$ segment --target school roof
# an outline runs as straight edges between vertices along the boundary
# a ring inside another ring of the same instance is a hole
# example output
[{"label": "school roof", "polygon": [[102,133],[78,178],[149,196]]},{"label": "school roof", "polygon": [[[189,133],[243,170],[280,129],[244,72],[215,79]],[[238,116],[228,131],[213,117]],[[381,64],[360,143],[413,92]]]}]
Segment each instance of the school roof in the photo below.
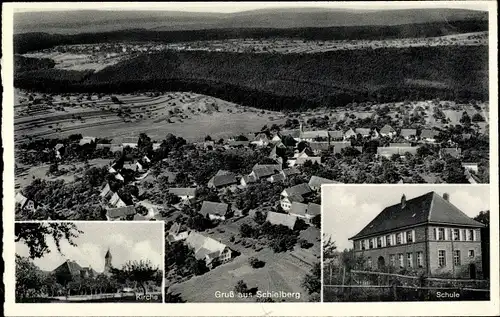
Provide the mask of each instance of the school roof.
[{"label": "school roof", "polygon": [[336,181],[313,175],[310,179],[308,184],[311,188],[315,187],[319,187],[323,184],[334,184],[339,182],[336,182]]},{"label": "school roof", "polygon": [[265,220],[274,225],[283,225],[293,230],[294,227],[297,219],[297,218],[298,217],[287,214],[273,212],[269,211]]},{"label": "school roof", "polygon": [[472,227],[483,227],[484,225],[470,218],[451,203],[436,193],[432,191],[423,195],[407,200],[403,209],[401,202],[385,208],[369,223],[357,234],[349,239],[357,239],[373,235],[386,233],[407,227],[416,225],[427,224],[456,225]]},{"label": "school roof", "polygon": [[328,131],[324,130],[319,130],[315,131],[304,131],[300,133],[300,138],[308,139],[312,139],[320,137],[321,138],[328,138],[329,136]]},{"label": "school roof", "polygon": [[207,201],[204,201],[200,210],[199,213],[205,216],[209,214],[221,216],[225,216],[228,210],[229,205],[224,203],[220,203]]},{"label": "school roof", "polygon": [[196,194],[196,188],[169,188],[169,193],[170,193],[177,196],[189,196],[187,197],[195,196]]},{"label": "school roof", "polygon": [[417,152],[418,147],[413,147],[407,146],[401,147],[397,146],[399,147],[377,147],[377,154],[380,155],[386,155],[384,156],[397,154],[400,155],[404,155],[407,153],[414,154],[418,153]]}]

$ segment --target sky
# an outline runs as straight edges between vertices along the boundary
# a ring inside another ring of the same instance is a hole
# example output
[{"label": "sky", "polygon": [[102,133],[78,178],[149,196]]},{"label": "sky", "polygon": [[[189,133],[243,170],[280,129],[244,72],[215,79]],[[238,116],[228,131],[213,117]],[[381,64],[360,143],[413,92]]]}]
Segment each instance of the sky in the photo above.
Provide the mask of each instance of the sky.
[{"label": "sky", "polygon": [[322,227],[327,238],[331,237],[337,246],[337,250],[343,250],[347,248],[352,248],[352,241],[347,240],[362,229],[386,207],[399,203],[404,193],[407,200],[424,194],[428,192],[433,191],[442,196],[443,193],[448,193],[450,202],[471,218],[477,216],[480,211],[489,210],[490,195],[488,185],[398,185],[378,185],[338,186],[327,186],[322,188],[322,202],[323,222]]},{"label": "sky", "polygon": [[53,3],[25,3],[15,4],[19,7],[15,11],[43,11],[66,10],[75,10],[77,5],[81,8],[96,10],[116,9],[141,10],[165,10],[195,12],[212,12],[229,13],[259,9],[282,8],[298,7],[303,8],[326,8],[361,9],[365,10],[370,9],[399,9],[436,7],[445,8],[455,8],[478,9],[487,10],[487,6],[470,1],[466,3],[458,1],[413,1],[391,2],[389,7],[385,2],[326,2],[322,1],[300,2],[284,2],[177,2],[161,3],[135,2],[118,2],[114,3],[106,2],[100,2],[98,6],[94,3],[77,3],[59,2],[55,8]]},{"label": "sky", "polygon": [[[63,254],[59,253],[52,238],[48,238],[48,244],[50,248],[51,252],[43,257],[33,261],[41,270],[51,271],[67,260],[65,259],[76,261],[80,266],[85,267],[90,266],[98,272],[102,272],[104,268],[104,257],[109,247],[112,257],[112,266],[119,268],[127,261],[142,260],[149,260],[155,265],[163,267],[163,243],[164,239],[163,230],[163,222],[82,222],[77,224],[78,228],[84,233],[74,240],[78,247],[70,246],[65,239],[61,246],[61,250]],[[23,256],[28,256],[28,247],[21,242],[16,242],[16,254]]]}]

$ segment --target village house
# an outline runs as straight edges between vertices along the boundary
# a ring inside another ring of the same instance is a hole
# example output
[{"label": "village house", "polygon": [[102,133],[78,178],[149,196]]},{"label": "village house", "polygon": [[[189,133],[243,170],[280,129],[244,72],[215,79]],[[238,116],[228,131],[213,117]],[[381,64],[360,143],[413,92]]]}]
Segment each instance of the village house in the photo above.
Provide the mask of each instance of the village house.
[{"label": "village house", "polygon": [[446,157],[448,155],[452,156],[454,158],[460,158],[461,156],[461,149],[459,148],[441,148],[439,152],[439,157],[442,159]]},{"label": "village house", "polygon": [[281,165],[277,164],[272,165],[272,164],[265,165],[257,164],[252,168],[252,172],[248,175],[243,176],[240,181],[240,185],[244,187],[248,186],[250,184],[262,179],[266,178],[268,179],[273,175],[281,171],[282,169]]},{"label": "village house", "polygon": [[293,202],[291,208],[288,212],[290,215],[303,219],[306,223],[310,224],[312,219],[316,216],[321,214],[321,205],[313,203],[306,204],[297,202]]},{"label": "village house", "polygon": [[297,218],[297,217],[292,215],[280,213],[269,211],[267,214],[266,221],[273,225],[282,225],[287,227],[292,230],[294,230],[296,224]]},{"label": "village house", "polygon": [[119,173],[118,172],[115,176],[115,179],[119,180],[123,182],[125,181],[124,177]]},{"label": "village house", "polygon": [[204,201],[200,210],[199,213],[205,217],[207,217],[211,220],[225,220],[227,217],[229,213],[229,205],[224,203],[220,203],[207,201]]},{"label": "village house", "polygon": [[434,130],[427,129],[423,129],[421,132],[420,137],[421,140],[425,142],[431,143],[435,143],[436,141],[435,137],[439,134],[439,132]]},{"label": "village house", "polygon": [[[279,156],[277,152],[278,152],[278,145],[275,145],[272,149],[268,157],[270,159],[275,161],[281,165],[282,165],[283,161],[283,158]],[[282,143],[279,144],[283,145]]]},{"label": "village house", "polygon": [[326,184],[335,184],[339,182],[321,177],[316,176],[312,175],[308,183],[309,186],[311,190],[316,191],[322,190],[321,189],[321,185]]},{"label": "village house", "polygon": [[204,141],[203,144],[203,148],[206,150],[213,150],[215,147],[215,142],[211,140],[209,141]]},{"label": "village house", "polygon": [[331,142],[330,145],[333,146],[333,153],[336,154],[341,154],[342,149],[346,148],[351,147],[351,142],[349,141],[343,141],[339,142]]},{"label": "village house", "polygon": [[189,231],[185,231],[181,232],[181,225],[177,222],[172,224],[172,225],[167,232],[167,239],[166,237],[167,242],[171,243],[179,241],[183,241],[186,240],[189,235]]},{"label": "village house", "polygon": [[113,193],[109,201],[109,204],[115,208],[124,207],[128,206],[127,205],[118,194],[119,193]]},{"label": "village house", "polygon": [[305,156],[299,156],[301,157],[297,157],[294,161],[290,161],[289,164],[290,167],[296,166],[300,166],[304,164],[309,161],[310,162],[314,164],[315,163],[321,164],[321,157]]},{"label": "village house", "polygon": [[329,140],[329,136],[328,131],[324,130],[320,130],[316,131],[301,131],[300,135],[299,137],[300,141],[310,142],[317,141],[327,141]]},{"label": "village house", "polygon": [[217,174],[210,179],[207,185],[210,188],[220,189],[224,188],[228,188],[231,190],[235,190],[238,183],[235,173],[220,170]]},{"label": "village house", "polygon": [[224,147],[227,149],[231,148],[248,147],[250,143],[249,141],[228,141],[227,145]]},{"label": "village house", "polygon": [[81,140],[80,138],[79,145],[81,146],[86,144],[90,144],[95,143],[96,137],[94,137],[84,136],[84,138],[83,136]]},{"label": "village house", "polygon": [[271,138],[270,143],[273,144],[277,144],[281,143],[281,138],[279,134],[276,134]]},{"label": "village house", "polygon": [[416,133],[417,135],[416,129],[401,129],[400,134],[400,136],[407,140],[414,140],[416,137]]},{"label": "village house", "polygon": [[59,143],[57,144],[56,144],[54,148],[55,154],[57,159],[61,159],[63,154],[64,154],[64,144]]},{"label": "village house", "polygon": [[328,131],[329,139],[331,141],[340,141],[344,139],[344,133],[340,130],[336,130],[332,131]]},{"label": "village house", "polygon": [[310,142],[309,145],[310,149],[312,150],[315,155],[322,153],[322,151],[327,151],[330,149],[330,145],[329,142]]},{"label": "village house", "polygon": [[402,157],[403,158],[405,157],[406,153],[411,153],[409,154],[416,155],[417,153],[418,147],[404,146],[392,146],[390,147],[377,147],[377,152],[376,157],[384,157],[388,159],[391,159],[393,155],[398,155]]},{"label": "village house", "polygon": [[122,140],[122,146],[125,147],[135,148],[137,147],[138,139],[137,137],[124,137]]},{"label": "village house", "polygon": [[211,269],[220,264],[224,264],[231,260],[232,252],[230,248],[220,242],[213,239],[209,237],[204,236],[199,233],[195,231],[191,231],[185,241],[185,244],[192,249],[193,249],[195,258],[198,260],[204,260],[207,267]]},{"label": "village house", "polygon": [[114,192],[112,191],[110,186],[109,183],[105,183],[101,190],[100,194],[100,198],[101,197],[105,199],[108,199],[113,196]]},{"label": "village house", "polygon": [[161,143],[158,143],[156,142],[152,144],[152,148],[154,152],[155,151],[159,149],[160,149],[161,145]]},{"label": "village house", "polygon": [[110,146],[110,151],[113,152],[123,152],[123,146],[121,145],[116,144],[112,144],[111,148]]},{"label": "village house", "polygon": [[104,143],[97,143],[96,146],[96,150],[101,150],[108,149],[110,150],[112,146],[112,144]]},{"label": "village house", "polygon": [[28,211],[33,212],[36,210],[36,206],[33,200],[29,199],[22,194],[23,193],[18,192],[15,197],[15,200],[16,204],[19,204],[21,209],[23,210],[27,210]]},{"label": "village house", "polygon": [[300,142],[301,138],[300,140],[301,130],[299,129],[294,129],[290,130],[283,130],[280,132],[282,136],[282,138],[286,136],[289,136],[293,138],[296,142]]},{"label": "village house", "polygon": [[479,166],[478,163],[470,162],[464,162],[463,164],[462,162],[462,167],[466,170],[471,171],[477,174],[479,170],[478,167]]},{"label": "village house", "polygon": [[283,210],[287,211],[290,210],[292,202],[303,202],[305,197],[306,197],[312,193],[311,189],[307,183],[302,183],[283,190],[281,194],[281,199],[280,204]]},{"label": "village house", "polygon": [[108,221],[128,220],[126,219],[136,214],[135,206],[131,205],[132,206],[121,206],[114,208],[107,209],[106,213],[106,217]]},{"label": "village house", "polygon": [[267,146],[268,145],[270,141],[268,137],[265,133],[260,133],[255,136],[255,137],[251,142],[251,144],[253,144],[259,147]]},{"label": "village house", "polygon": [[357,136],[356,132],[351,128],[345,132],[344,135],[344,140],[348,140],[352,138],[356,138]]},{"label": "village house", "polygon": [[185,201],[193,199],[196,197],[196,188],[170,188],[169,187],[168,192],[178,197],[182,200]]},{"label": "village house", "polygon": [[479,278],[482,270],[481,255],[481,238],[480,229],[484,225],[470,218],[450,202],[448,193],[441,196],[434,192],[430,192],[409,200],[403,194],[399,203],[385,208],[357,234],[350,239],[354,244],[355,253],[366,258],[366,267],[385,271],[388,266],[419,271],[430,276],[442,274],[451,274],[456,277]]},{"label": "village house", "polygon": [[284,169],[279,173],[271,176],[269,179],[270,182],[276,182],[283,181],[289,177],[292,176],[300,174],[299,170],[296,168],[292,167],[290,168]]},{"label": "village house", "polygon": [[391,138],[395,136],[396,134],[396,130],[391,126],[387,124],[381,128],[381,129],[379,133],[382,137],[387,137]]},{"label": "village house", "polygon": [[363,137],[370,137],[371,133],[371,129],[367,128],[356,128],[355,131],[356,135],[359,134]]}]

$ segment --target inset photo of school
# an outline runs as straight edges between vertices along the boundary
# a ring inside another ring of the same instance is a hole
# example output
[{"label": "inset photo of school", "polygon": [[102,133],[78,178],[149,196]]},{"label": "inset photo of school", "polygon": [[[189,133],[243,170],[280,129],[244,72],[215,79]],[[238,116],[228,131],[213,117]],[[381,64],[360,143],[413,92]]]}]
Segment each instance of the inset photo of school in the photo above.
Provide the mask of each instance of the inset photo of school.
[{"label": "inset photo of school", "polygon": [[459,186],[453,185],[323,185],[323,224],[325,239],[323,247],[324,301],[421,301],[444,300],[489,300],[489,269],[489,186],[477,185]]}]

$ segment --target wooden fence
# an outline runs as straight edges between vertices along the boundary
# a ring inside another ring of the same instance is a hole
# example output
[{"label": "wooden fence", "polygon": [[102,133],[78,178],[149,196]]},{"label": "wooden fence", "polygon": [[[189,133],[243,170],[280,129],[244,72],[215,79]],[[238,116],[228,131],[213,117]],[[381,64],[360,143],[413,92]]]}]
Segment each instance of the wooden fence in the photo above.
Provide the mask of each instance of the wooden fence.
[{"label": "wooden fence", "polygon": [[[349,279],[356,284],[348,285],[343,284],[333,285],[324,284],[323,299],[326,302],[345,301],[441,301],[446,300],[450,301],[465,300],[489,300],[490,296],[489,281],[485,280],[468,280],[413,276],[391,273],[352,270],[349,274],[356,275],[367,275],[369,278],[359,281],[354,278]],[[435,283],[445,285],[431,285]]]}]

